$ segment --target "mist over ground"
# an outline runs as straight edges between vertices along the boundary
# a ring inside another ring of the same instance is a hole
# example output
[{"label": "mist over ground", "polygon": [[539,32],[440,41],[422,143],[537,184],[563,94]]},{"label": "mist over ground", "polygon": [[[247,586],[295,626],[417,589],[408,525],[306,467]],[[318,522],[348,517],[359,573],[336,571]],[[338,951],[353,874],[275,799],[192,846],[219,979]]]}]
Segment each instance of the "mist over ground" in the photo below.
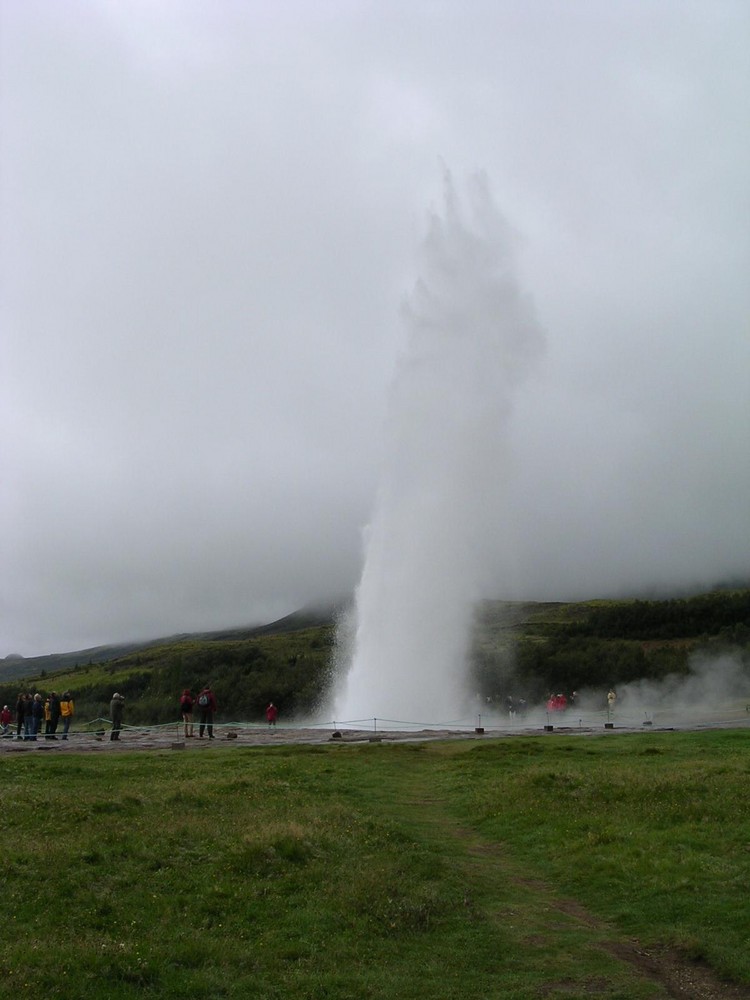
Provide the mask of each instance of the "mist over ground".
[{"label": "mist over ground", "polygon": [[250,3],[0,2],[0,214],[0,352],[0,654],[33,655],[126,640],[269,621],[306,604],[353,591],[363,566],[363,529],[371,521],[382,464],[388,392],[406,343],[398,311],[416,276],[415,257],[430,210],[440,201],[443,162],[460,178],[485,170],[496,204],[513,229],[519,282],[531,298],[548,346],[542,362],[516,394],[506,450],[507,504],[483,540],[497,567],[482,583],[487,597],[545,599],[684,592],[750,576],[749,323],[750,9],[737,2],[581,3],[366,4],[353,1]]},{"label": "mist over ground", "polygon": [[[596,687],[582,687],[574,693],[566,688],[550,690],[549,696],[564,693],[569,704],[563,712],[551,709],[546,698],[528,698],[522,682],[510,679],[505,689],[515,705],[510,713],[503,697],[489,699],[476,694],[471,707],[473,714],[464,716],[463,725],[480,723],[486,727],[513,731],[552,725],[555,729],[600,728],[607,721],[616,728],[707,726],[727,724],[748,724],[750,708],[750,657],[746,650],[736,648],[717,653],[703,650],[690,654],[686,673],[672,673],[658,680],[648,679],[620,683],[614,670],[609,684],[604,682]],[[607,697],[609,689],[616,694],[611,709]]]},{"label": "mist over ground", "polygon": [[[705,652],[696,653],[690,658],[688,675],[672,674],[658,682],[644,679],[617,686],[617,702],[613,718],[646,721],[713,721],[714,714],[745,699],[750,703],[750,657],[738,650],[715,655]],[[744,710],[747,706],[738,706]]]}]

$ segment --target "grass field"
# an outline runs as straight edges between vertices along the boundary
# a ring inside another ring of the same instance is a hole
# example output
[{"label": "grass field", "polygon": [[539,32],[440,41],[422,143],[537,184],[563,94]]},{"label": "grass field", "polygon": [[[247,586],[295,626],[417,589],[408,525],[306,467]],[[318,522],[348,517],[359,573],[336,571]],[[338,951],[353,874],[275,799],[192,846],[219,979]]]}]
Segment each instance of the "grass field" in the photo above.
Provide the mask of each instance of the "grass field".
[{"label": "grass field", "polygon": [[[434,743],[339,745],[266,749],[218,745],[198,754],[159,752],[47,755],[36,752],[3,756],[2,903],[0,926],[0,996],[87,998],[185,997],[326,1000],[601,997],[624,999],[750,995],[750,906],[750,732],[609,734],[595,737],[544,735],[499,740]],[[695,992],[680,993],[656,968],[673,964]]]}]

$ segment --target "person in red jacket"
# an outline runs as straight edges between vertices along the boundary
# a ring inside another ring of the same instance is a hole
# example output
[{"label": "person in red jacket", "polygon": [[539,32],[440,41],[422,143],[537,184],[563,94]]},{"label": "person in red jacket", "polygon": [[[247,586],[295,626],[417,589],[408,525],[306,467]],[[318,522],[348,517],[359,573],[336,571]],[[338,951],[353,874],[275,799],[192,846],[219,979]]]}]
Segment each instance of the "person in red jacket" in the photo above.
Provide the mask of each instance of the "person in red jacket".
[{"label": "person in red jacket", "polygon": [[278,713],[277,708],[272,701],[266,708],[266,716],[269,726],[275,726]]},{"label": "person in red jacket", "polygon": [[209,739],[215,738],[213,732],[213,718],[214,714],[217,710],[217,705],[216,700],[212,691],[210,685],[206,685],[199,694],[197,699],[197,703],[200,714],[199,731],[199,738],[203,738],[204,729],[207,729]]}]

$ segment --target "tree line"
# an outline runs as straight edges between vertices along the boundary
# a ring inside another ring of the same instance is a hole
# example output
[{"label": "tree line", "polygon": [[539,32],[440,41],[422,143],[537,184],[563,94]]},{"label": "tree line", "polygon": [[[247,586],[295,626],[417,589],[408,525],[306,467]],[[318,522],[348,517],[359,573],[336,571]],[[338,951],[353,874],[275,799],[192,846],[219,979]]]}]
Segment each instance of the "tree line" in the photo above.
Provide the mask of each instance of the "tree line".
[{"label": "tree line", "polygon": [[750,589],[741,591],[716,592],[688,598],[657,601],[638,600],[593,606],[585,619],[569,624],[565,630],[572,636],[649,640],[663,640],[716,635],[724,629],[732,629],[739,624],[750,628]]},{"label": "tree line", "polygon": [[577,617],[571,622],[562,611],[543,620],[534,619],[518,630],[512,642],[499,628],[494,635],[486,633],[474,648],[472,665],[478,693],[493,699],[514,693],[533,701],[543,700],[549,692],[602,688],[643,679],[658,681],[671,674],[686,674],[690,668],[690,656],[699,650],[714,652],[736,649],[750,672],[750,590],[711,593],[687,599],[656,601],[638,600],[576,606]]}]

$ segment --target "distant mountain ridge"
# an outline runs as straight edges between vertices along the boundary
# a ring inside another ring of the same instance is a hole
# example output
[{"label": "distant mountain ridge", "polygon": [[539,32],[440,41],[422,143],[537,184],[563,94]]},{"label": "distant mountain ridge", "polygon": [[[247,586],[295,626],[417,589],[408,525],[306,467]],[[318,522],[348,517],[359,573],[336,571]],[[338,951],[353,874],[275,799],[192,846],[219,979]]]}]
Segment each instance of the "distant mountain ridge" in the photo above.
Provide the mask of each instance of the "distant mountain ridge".
[{"label": "distant mountain ridge", "polygon": [[297,631],[303,629],[333,624],[342,606],[338,603],[300,609],[272,622],[259,625],[192,633],[179,633],[156,639],[102,645],[68,652],[42,655],[34,657],[24,657],[12,654],[0,660],[0,683],[29,676],[33,677],[71,669],[78,665],[109,662],[131,654],[159,647],[175,645],[188,641],[211,642],[241,641],[257,637]]}]

